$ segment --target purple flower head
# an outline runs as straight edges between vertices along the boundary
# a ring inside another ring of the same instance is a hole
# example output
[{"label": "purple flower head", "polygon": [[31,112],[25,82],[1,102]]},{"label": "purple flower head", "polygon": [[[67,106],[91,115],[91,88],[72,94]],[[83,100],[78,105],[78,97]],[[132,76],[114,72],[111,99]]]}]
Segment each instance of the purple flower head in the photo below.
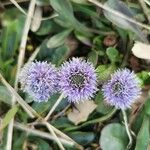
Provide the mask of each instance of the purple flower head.
[{"label": "purple flower head", "polygon": [[68,62],[65,62],[62,66],[60,70],[60,80],[59,82],[60,90],[64,95],[68,97],[68,101],[71,102],[77,102],[85,100],[87,100],[93,97],[95,92],[97,91],[97,80],[95,70],[92,64],[80,58],[71,58],[73,59]]},{"label": "purple flower head", "polygon": [[22,69],[19,77],[19,81],[21,84],[22,90],[30,95],[35,101],[39,102],[48,101],[48,100],[52,94],[54,94],[56,91],[56,87],[58,83],[58,78],[57,71],[54,65],[50,64],[49,64],[46,62],[41,62],[36,61],[36,62],[27,63]]},{"label": "purple flower head", "polygon": [[119,109],[126,109],[131,107],[131,104],[135,102],[139,97],[141,93],[140,82],[137,77],[135,73],[130,71],[129,69],[119,69],[112,75],[110,81],[109,79],[108,83],[104,84],[102,89],[104,97],[107,103],[108,103],[113,106],[114,106]]}]

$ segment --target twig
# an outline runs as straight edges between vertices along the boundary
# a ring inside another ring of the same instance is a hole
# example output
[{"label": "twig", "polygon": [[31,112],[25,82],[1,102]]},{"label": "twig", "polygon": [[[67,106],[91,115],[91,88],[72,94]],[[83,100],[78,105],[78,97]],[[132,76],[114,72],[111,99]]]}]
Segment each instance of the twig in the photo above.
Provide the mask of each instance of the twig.
[{"label": "twig", "polygon": [[65,134],[50,124],[52,128],[57,134],[66,139],[73,142],[77,145],[78,145],[75,141]]},{"label": "twig", "polygon": [[[67,140],[71,141],[77,145],[78,145],[75,141],[65,134],[59,130],[49,123],[49,124],[54,131],[60,136],[66,139]],[[33,125],[31,126],[41,125],[45,125],[44,122],[46,120],[44,120],[39,122],[37,121],[32,123],[28,123],[29,127],[30,126]]]},{"label": "twig", "polygon": [[[22,130],[29,133],[29,134],[33,134],[38,136],[44,138],[51,140],[54,140],[55,142],[55,139],[52,135],[45,132],[30,128],[28,126],[20,124],[21,123],[15,122],[14,125],[14,127],[20,130]],[[70,146],[74,146],[75,145],[74,142],[69,141],[62,138],[59,138],[59,139],[62,143]]]},{"label": "twig", "polygon": [[31,107],[29,107],[31,106],[27,104],[20,96],[11,86],[4,78],[0,73],[0,81],[5,85],[12,95],[13,97],[14,95],[17,101],[22,107],[31,118],[32,118],[36,117],[34,116],[39,117],[39,114]]},{"label": "twig", "polygon": [[148,30],[150,30],[150,26],[147,25],[137,21],[135,19],[131,18],[130,18],[122,13],[119,12],[109,7],[104,5],[98,1],[96,0],[87,0],[90,2],[103,9],[113,14],[126,20],[135,24],[144,28]]},{"label": "twig", "polygon": [[44,122],[46,126],[53,136],[54,137],[56,142],[61,150],[65,150],[65,149],[59,139],[56,135],[52,128],[49,124],[48,122]]},{"label": "twig", "polygon": [[150,9],[149,9],[144,1],[145,0],[139,0],[139,4],[140,3],[145,15],[146,16],[149,23],[150,25]]},{"label": "twig", "polygon": [[[31,106],[27,104],[20,96],[7,82],[0,73],[0,80],[7,88],[10,92],[10,93],[16,97],[16,99],[18,102],[27,113],[31,118],[37,117],[40,121],[45,121],[44,118],[43,118],[31,107],[29,107]],[[80,149],[83,149],[82,146],[81,146],[65,134],[59,130],[55,128],[55,127],[50,124],[50,125],[55,132],[59,135],[69,140],[74,143],[74,145]]]},{"label": "twig", "polygon": [[[14,0],[9,0],[13,3],[11,4],[14,4],[19,10],[20,11],[25,15],[27,16],[28,15],[20,5]],[[51,16],[42,18],[43,19],[38,19],[41,21],[42,21],[54,18],[58,16],[60,16],[56,13],[52,14]],[[35,19],[35,17],[33,16],[29,16],[33,19]]]},{"label": "twig", "polygon": [[59,104],[64,97],[64,95],[62,93],[59,98],[58,98],[56,102],[51,109],[45,118],[46,122],[48,120],[50,116]]},{"label": "twig", "polygon": [[[43,118],[31,107],[29,106],[31,105],[28,105],[12,87],[7,82],[0,73],[0,80],[7,88],[10,92],[10,93],[16,97],[16,99],[18,102],[27,113],[29,116],[33,118],[36,117],[41,121],[45,121],[44,118]],[[50,124],[54,131],[59,135],[73,142],[77,147],[82,147],[78,144],[73,140],[65,134],[59,130],[55,128],[55,127]]]},{"label": "twig", "polygon": [[[36,0],[31,0],[28,11],[28,13],[24,27],[24,29],[22,39],[21,41],[19,54],[17,68],[16,77],[14,86],[16,91],[18,91],[18,76],[20,72],[20,70],[23,64],[25,52],[26,42],[27,44],[27,38],[31,22],[31,17],[29,17],[33,15],[35,6]],[[37,113],[33,110],[32,110],[30,106],[26,105],[27,104],[23,101],[25,100],[19,99],[13,94],[12,99],[12,106],[14,105],[16,100],[15,98],[17,98],[18,102],[20,102],[20,103],[29,115],[33,118],[34,118],[34,115],[32,114]],[[14,118],[13,118],[10,123],[9,125],[7,137],[6,150],[11,150],[12,144],[13,128]],[[20,10],[25,14],[26,12],[20,7],[16,1],[12,0],[9,0],[14,3],[16,7]],[[12,92],[14,92],[12,87],[7,84],[7,88],[8,86]],[[8,82],[4,82],[5,84]],[[17,96],[19,96],[18,93]],[[21,104],[25,103],[24,104],[24,105]]]},{"label": "twig", "polygon": [[13,134],[13,128],[14,122],[14,118],[12,118],[8,126],[7,137],[6,150],[11,150],[12,148],[12,142],[13,136],[12,138]]},{"label": "twig", "polygon": [[24,61],[25,51],[27,40],[28,34],[30,27],[32,19],[33,13],[34,15],[34,10],[36,2],[36,0],[31,0],[28,11],[27,17],[25,22],[24,29],[22,35],[23,35],[21,41],[19,53],[18,62],[16,74],[15,89],[18,89],[18,77],[22,66]]},{"label": "twig", "polygon": [[70,104],[68,104],[63,110],[54,116],[53,115],[53,120],[55,120],[60,116],[65,113],[70,106]]},{"label": "twig", "polygon": [[12,0],[10,0],[22,13],[26,15],[27,15],[27,14],[17,2],[18,1]]},{"label": "twig", "polygon": [[150,1],[148,0],[144,0],[146,4],[147,3],[150,7]]},{"label": "twig", "polygon": [[37,47],[28,60],[28,62],[26,63],[32,62],[36,57],[40,50],[40,47]]},{"label": "twig", "polygon": [[124,120],[126,131],[129,138],[129,142],[127,146],[127,150],[128,148],[129,150],[132,145],[132,138],[128,124],[127,117],[125,110],[122,110],[122,112]]},{"label": "twig", "polygon": [[[10,5],[13,4],[9,1],[2,1],[2,4],[5,5]],[[17,3],[21,3],[28,2],[31,0],[16,0]]]}]

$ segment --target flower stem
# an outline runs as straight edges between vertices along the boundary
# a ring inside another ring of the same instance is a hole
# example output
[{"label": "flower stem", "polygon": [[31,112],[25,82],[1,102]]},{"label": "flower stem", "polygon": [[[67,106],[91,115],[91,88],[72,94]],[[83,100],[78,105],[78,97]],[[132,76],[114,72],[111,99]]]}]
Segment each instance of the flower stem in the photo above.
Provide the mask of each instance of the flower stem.
[{"label": "flower stem", "polygon": [[58,98],[56,102],[50,110],[46,117],[45,116],[45,121],[47,121],[56,108],[64,97],[64,95],[62,93],[59,98]]},{"label": "flower stem", "polygon": [[126,130],[129,140],[129,142],[127,146],[127,150],[128,148],[129,150],[132,145],[132,138],[130,130],[128,125],[127,116],[125,110],[122,110],[123,117],[125,125]]}]

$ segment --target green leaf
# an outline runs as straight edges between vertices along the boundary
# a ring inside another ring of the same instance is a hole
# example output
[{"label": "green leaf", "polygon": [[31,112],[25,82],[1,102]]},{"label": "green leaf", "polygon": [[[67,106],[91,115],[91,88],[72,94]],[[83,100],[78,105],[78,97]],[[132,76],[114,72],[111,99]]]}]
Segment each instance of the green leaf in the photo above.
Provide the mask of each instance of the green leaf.
[{"label": "green leaf", "polygon": [[118,50],[112,47],[108,47],[110,48],[107,48],[106,53],[108,57],[112,64],[113,63],[114,63],[118,61],[119,53],[120,52],[116,51]]},{"label": "green leaf", "polygon": [[46,40],[44,41],[43,41],[40,47],[40,52],[38,53],[38,57],[36,57],[40,60],[45,60],[43,61],[47,60],[47,61],[52,63],[58,66],[65,60],[67,59],[70,53],[70,50],[67,46],[63,45],[57,48],[55,48],[51,49],[47,48],[46,44],[47,46],[47,40]]},{"label": "green leaf", "polygon": [[58,25],[55,23],[54,22],[51,18],[50,20],[43,20],[41,24],[39,29],[38,30],[35,34],[39,35],[40,36],[47,35],[54,32],[55,31],[59,31],[57,30],[61,27],[58,28]]},{"label": "green leaf", "polygon": [[85,25],[84,25],[77,20],[74,15],[72,6],[70,1],[68,0],[50,0],[50,3],[51,5],[58,14],[59,12],[59,16],[55,19],[54,19],[58,24],[63,26],[64,27],[73,28],[78,31],[82,33],[82,34],[89,35],[90,37],[91,33],[89,33]]},{"label": "green leaf", "polygon": [[102,129],[101,136],[99,142],[101,146],[102,149],[105,150],[125,150],[128,143],[128,137],[126,133],[125,127],[117,123],[113,123],[111,124],[110,124],[106,126]]},{"label": "green leaf", "polygon": [[143,85],[149,85],[150,83],[150,77],[148,71],[142,71],[137,74],[139,78],[140,78]]},{"label": "green leaf", "polygon": [[150,126],[149,121],[149,117],[146,115],[145,114],[143,121],[143,122],[137,137],[135,150],[147,150],[148,148],[150,135],[149,130],[149,124]]},{"label": "green leaf", "polygon": [[68,20],[72,21],[76,18],[74,18],[73,9],[71,4],[69,0],[62,0],[64,1],[60,0],[50,0],[50,3],[53,8],[62,16]]},{"label": "green leaf", "polygon": [[84,34],[78,31],[73,32],[75,33],[76,38],[84,44],[88,46],[91,46],[92,44],[90,40],[89,35],[87,37],[87,34]]},{"label": "green leaf", "polygon": [[98,53],[95,51],[91,51],[88,55],[88,59],[95,67],[97,65],[98,61]]},{"label": "green leaf", "polygon": [[56,128],[61,129],[62,129],[74,126],[68,119],[67,117],[62,117],[60,118],[59,118],[51,122],[53,126],[54,125]]},{"label": "green leaf", "polygon": [[144,105],[144,109],[145,113],[146,114],[150,116],[150,98],[148,98],[145,103]]},{"label": "green leaf", "polygon": [[36,145],[37,149],[36,147],[36,150],[52,150],[52,147],[48,144],[49,143],[44,140],[37,137],[29,136],[28,140],[30,141],[28,142],[32,142],[31,143]]},{"label": "green leaf", "polygon": [[116,66],[112,64],[113,65],[99,65],[96,69],[96,71],[99,81],[103,82],[109,79],[111,74],[116,70]]},{"label": "green leaf", "polygon": [[78,143],[84,146],[88,144],[92,143],[92,142],[95,138],[95,136],[93,132],[82,132],[76,131],[78,132],[72,132],[67,134]]},{"label": "green leaf", "polygon": [[90,4],[86,1],[88,0],[70,0],[73,1],[75,3],[87,5]]},{"label": "green leaf", "polygon": [[35,111],[36,111],[41,115],[47,111],[49,108],[49,111],[54,104],[58,98],[59,96],[60,95],[56,94],[52,96],[51,97],[47,102],[36,103],[38,102],[33,102],[32,107]]},{"label": "green leaf", "polygon": [[37,0],[36,3],[37,5],[42,6],[46,6],[50,5],[49,2],[49,0]]},{"label": "green leaf", "polygon": [[[145,36],[137,25],[126,20],[126,19],[119,17],[116,15],[105,10],[104,9],[104,14],[106,18],[119,27],[124,29],[129,30],[133,32],[143,41],[147,42],[147,40]],[[134,19],[134,15],[132,11],[124,2],[117,0],[107,0],[104,5],[107,7],[109,7],[114,10],[118,11],[118,13],[121,13],[127,16],[132,19],[133,17]]]},{"label": "green leaf", "polygon": [[16,105],[14,105],[6,114],[3,120],[2,119],[2,124],[0,128],[0,131],[4,129],[9,123],[13,117],[14,117],[18,110],[18,106]]},{"label": "green leaf", "polygon": [[72,30],[72,29],[68,30],[67,30],[57,34],[51,37],[47,42],[47,47],[50,48],[55,48],[60,46],[63,45],[67,37],[70,33]]},{"label": "green leaf", "polygon": [[[13,150],[18,150],[22,149],[25,142],[27,138],[27,136],[26,132],[20,132],[22,133],[18,132],[14,132],[13,137]],[[19,137],[19,138],[18,139],[18,137]]]},{"label": "green leaf", "polygon": [[8,59],[13,57],[15,53],[16,49],[17,50],[22,34],[23,27],[24,25],[25,19],[24,15],[20,14],[20,12],[18,13],[19,12],[15,9],[10,9],[6,11],[4,15],[3,20],[5,23],[2,30],[1,43],[2,50],[1,53],[2,57],[4,60],[8,60]]},{"label": "green leaf", "polygon": [[3,28],[2,33],[2,50],[1,54],[2,52],[2,57],[5,59],[7,59],[13,56],[15,52],[15,51],[17,48],[19,41],[17,34],[17,30],[16,25],[17,27],[17,21],[15,21],[11,23],[7,26]]},{"label": "green leaf", "polygon": [[60,46],[62,47],[57,47],[59,48],[55,49],[55,51],[50,51],[52,52],[51,57],[50,59],[52,63],[56,64],[56,66],[62,65],[60,64],[66,59],[70,52],[69,48],[66,46]]},{"label": "green leaf", "polygon": [[99,91],[97,95],[96,94],[95,102],[98,106],[96,108],[97,112],[104,114],[105,114],[109,113],[112,108],[113,107],[111,107],[104,103],[104,98],[102,92],[103,91]]},{"label": "green leaf", "polygon": [[12,97],[10,93],[6,87],[2,86],[0,86],[0,101],[4,101],[3,102],[8,104],[11,105],[11,101]]},{"label": "green leaf", "polygon": [[[59,98],[60,94],[59,94],[55,93],[57,94],[52,95],[48,101],[46,102],[36,103],[38,102],[33,102],[32,107],[35,111],[36,111],[41,115],[42,115],[48,110],[50,110],[57,100]],[[57,106],[56,111],[60,111],[62,109],[66,106],[68,105],[66,104],[68,104],[66,99],[63,99],[59,105]]]}]

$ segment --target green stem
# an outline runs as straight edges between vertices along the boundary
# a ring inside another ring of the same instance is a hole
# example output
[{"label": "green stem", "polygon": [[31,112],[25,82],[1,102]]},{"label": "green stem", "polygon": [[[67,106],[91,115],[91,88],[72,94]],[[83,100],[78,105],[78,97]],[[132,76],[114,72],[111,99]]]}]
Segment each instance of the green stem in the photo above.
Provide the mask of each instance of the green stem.
[{"label": "green stem", "polygon": [[106,115],[102,117],[92,120],[90,120],[78,126],[68,128],[63,131],[70,131],[79,129],[88,125],[101,122],[101,123],[109,119],[115,114],[117,110],[115,108],[113,109]]},{"label": "green stem", "polygon": [[127,146],[127,149],[130,149],[132,145],[132,138],[130,130],[128,125],[127,116],[125,110],[122,110],[122,112],[124,120],[126,130],[129,140],[129,142]]}]

